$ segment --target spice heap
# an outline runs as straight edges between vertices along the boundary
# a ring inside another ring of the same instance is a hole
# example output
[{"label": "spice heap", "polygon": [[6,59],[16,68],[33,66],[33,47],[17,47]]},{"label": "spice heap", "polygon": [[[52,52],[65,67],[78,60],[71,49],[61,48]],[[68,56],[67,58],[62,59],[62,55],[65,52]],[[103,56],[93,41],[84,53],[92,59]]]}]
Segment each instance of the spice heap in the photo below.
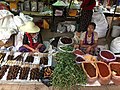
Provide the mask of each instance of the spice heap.
[{"label": "spice heap", "polygon": [[64,44],[71,44],[72,43],[72,39],[68,37],[63,37],[62,39],[61,37],[61,42]]},{"label": "spice heap", "polygon": [[2,79],[5,74],[5,73],[9,67],[9,65],[3,65],[0,70],[0,79]]},{"label": "spice heap", "polygon": [[25,62],[32,63],[33,63],[34,59],[35,58],[31,55],[29,55],[29,57],[28,55],[25,61]]},{"label": "spice heap", "polygon": [[84,68],[87,72],[87,74],[91,77],[95,77],[96,75],[96,70],[94,66],[90,63],[84,63]]},{"label": "spice heap", "polygon": [[20,71],[19,79],[25,80],[23,79],[27,80],[30,69],[30,67],[22,67]]},{"label": "spice heap", "polygon": [[7,80],[17,79],[16,78],[19,72],[20,68],[20,66],[16,65],[12,66],[10,66],[7,77]]},{"label": "spice heap", "polygon": [[42,64],[47,65],[48,63],[48,57],[41,57],[40,60],[40,64]]},{"label": "spice heap", "polygon": [[35,80],[39,81],[40,77],[40,69],[38,68],[32,68],[30,72],[30,80]]}]

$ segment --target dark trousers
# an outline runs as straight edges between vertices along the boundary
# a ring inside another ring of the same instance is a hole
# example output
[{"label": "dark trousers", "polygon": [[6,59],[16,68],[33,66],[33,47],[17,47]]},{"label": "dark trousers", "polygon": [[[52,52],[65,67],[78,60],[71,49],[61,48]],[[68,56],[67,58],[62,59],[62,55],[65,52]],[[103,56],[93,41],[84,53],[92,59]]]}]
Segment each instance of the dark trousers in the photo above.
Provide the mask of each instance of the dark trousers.
[{"label": "dark trousers", "polygon": [[[23,46],[22,45],[19,49],[20,52],[31,52],[31,50]],[[43,44],[39,49],[39,52],[43,53],[46,48]]]},{"label": "dark trousers", "polygon": [[90,23],[92,18],[93,12],[92,10],[83,10],[82,9],[80,18],[78,22],[79,26],[78,31],[83,31],[81,32],[87,31],[88,24]]}]

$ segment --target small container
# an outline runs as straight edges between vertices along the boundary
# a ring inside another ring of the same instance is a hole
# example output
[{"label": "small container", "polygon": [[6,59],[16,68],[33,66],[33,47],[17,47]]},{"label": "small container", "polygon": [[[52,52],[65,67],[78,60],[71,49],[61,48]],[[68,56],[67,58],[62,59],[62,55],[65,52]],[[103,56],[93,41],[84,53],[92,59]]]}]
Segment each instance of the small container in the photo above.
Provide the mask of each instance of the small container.
[{"label": "small container", "polygon": [[75,60],[76,63],[78,64],[83,62],[84,61],[85,61],[84,57],[82,56],[77,56]]},{"label": "small container", "polygon": [[72,45],[73,43],[73,42],[72,38],[65,36],[66,37],[62,37],[59,39],[59,43],[57,44],[62,45]]},{"label": "small container", "polygon": [[105,62],[97,61],[96,64],[97,64],[97,68],[99,76],[98,80],[100,84],[104,85],[109,84],[109,83],[111,79],[111,71],[109,65],[108,66]]},{"label": "small container", "polygon": [[79,56],[85,55],[81,50],[77,49],[73,52],[76,56],[78,56],[81,55]]}]

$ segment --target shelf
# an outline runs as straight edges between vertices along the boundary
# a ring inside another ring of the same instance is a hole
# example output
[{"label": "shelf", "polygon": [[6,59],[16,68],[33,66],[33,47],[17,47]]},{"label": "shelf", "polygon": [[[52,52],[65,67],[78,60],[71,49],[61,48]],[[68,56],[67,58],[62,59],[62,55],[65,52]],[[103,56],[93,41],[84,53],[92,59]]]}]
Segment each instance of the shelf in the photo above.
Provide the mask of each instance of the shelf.
[{"label": "shelf", "polygon": [[22,11],[22,13],[32,16],[36,16],[45,17],[52,17],[52,15],[44,15],[44,16],[39,13],[39,12],[27,11]]}]

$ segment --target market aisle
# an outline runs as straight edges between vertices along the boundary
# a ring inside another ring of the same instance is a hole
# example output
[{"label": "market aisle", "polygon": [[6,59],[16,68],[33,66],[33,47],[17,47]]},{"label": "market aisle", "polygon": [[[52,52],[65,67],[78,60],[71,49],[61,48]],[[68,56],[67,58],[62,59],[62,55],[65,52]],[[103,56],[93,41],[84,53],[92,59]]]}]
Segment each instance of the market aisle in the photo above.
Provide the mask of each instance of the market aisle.
[{"label": "market aisle", "polygon": [[[54,89],[53,87],[48,87],[42,84],[0,84],[0,90],[56,90],[58,89]],[[120,84],[119,86],[113,85],[107,85],[105,86],[95,86],[81,87],[77,86],[79,87],[77,87],[70,90],[120,90]]]}]

